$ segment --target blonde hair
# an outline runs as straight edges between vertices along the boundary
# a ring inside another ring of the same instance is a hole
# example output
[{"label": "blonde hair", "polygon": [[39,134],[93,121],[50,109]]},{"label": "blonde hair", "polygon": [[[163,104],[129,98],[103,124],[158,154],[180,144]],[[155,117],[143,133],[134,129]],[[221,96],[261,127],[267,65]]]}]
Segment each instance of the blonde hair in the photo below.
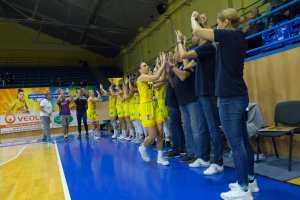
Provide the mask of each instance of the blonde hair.
[{"label": "blonde hair", "polygon": [[240,18],[236,10],[232,8],[228,8],[223,10],[219,13],[218,13],[217,17],[220,21],[224,22],[226,21],[230,22],[231,27],[235,29],[237,28],[239,24],[239,20]]}]

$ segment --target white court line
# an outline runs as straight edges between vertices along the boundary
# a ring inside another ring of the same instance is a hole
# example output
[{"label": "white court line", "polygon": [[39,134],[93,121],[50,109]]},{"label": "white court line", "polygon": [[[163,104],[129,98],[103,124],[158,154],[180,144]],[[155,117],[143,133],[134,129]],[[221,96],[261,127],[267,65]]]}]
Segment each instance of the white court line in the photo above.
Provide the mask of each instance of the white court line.
[{"label": "white court line", "polygon": [[1,166],[13,160],[14,160],[19,157],[19,156],[23,151],[26,147],[28,145],[24,145],[21,150],[20,150],[16,156],[11,159],[6,161],[2,163],[0,163],[0,167]]},{"label": "white court line", "polygon": [[58,164],[60,172],[61,179],[63,187],[64,192],[65,200],[71,200],[71,199],[68,187],[65,176],[62,165],[60,157],[57,146],[57,143],[55,143],[56,154],[57,156]]}]

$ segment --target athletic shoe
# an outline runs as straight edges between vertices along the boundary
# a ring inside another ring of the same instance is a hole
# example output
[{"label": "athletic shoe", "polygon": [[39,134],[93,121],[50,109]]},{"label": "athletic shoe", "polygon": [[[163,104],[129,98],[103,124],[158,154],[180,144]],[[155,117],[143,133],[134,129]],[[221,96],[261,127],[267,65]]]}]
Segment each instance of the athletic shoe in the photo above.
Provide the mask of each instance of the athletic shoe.
[{"label": "athletic shoe", "polygon": [[157,163],[162,165],[165,166],[169,165],[169,161],[163,157],[158,157],[157,162]]},{"label": "athletic shoe", "polygon": [[190,156],[188,163],[189,164],[193,163],[193,161],[194,163],[196,159],[197,161],[197,158],[193,156]]},{"label": "athletic shoe", "polygon": [[85,135],[86,138],[89,138],[89,134],[87,132]]},{"label": "athletic shoe", "polygon": [[156,144],[157,144],[155,140],[150,146],[154,148],[156,148]]},{"label": "athletic shoe", "polygon": [[180,153],[177,151],[170,150],[172,151],[168,152],[169,153],[165,156],[169,158],[180,157]]},{"label": "athletic shoe", "polygon": [[210,162],[209,161],[207,162],[199,158],[197,159],[192,163],[189,164],[189,167],[193,168],[202,167],[209,167],[210,166]]},{"label": "athletic shoe", "polygon": [[171,147],[171,141],[165,141],[165,147]]},{"label": "athletic shoe", "polygon": [[150,162],[150,158],[147,152],[146,153],[146,149],[145,151],[142,146],[139,146],[139,151],[143,160],[146,162]]},{"label": "athletic shoe", "polygon": [[77,139],[81,139],[81,135],[80,133],[77,137]]},{"label": "athletic shoe", "polygon": [[64,141],[69,141],[69,137],[64,137]]},{"label": "athletic shoe", "polygon": [[241,187],[237,187],[233,190],[229,190],[231,191],[221,193],[220,196],[222,199],[227,200],[252,200],[254,199],[251,193],[250,188],[247,192],[243,190],[242,189]]},{"label": "athletic shoe", "polygon": [[138,138],[136,137],[135,137],[129,142],[134,143],[135,143]]},{"label": "athletic shoe", "polygon": [[91,136],[94,136],[95,133],[94,130],[90,130],[88,131]]},{"label": "athletic shoe", "polygon": [[47,143],[54,144],[56,142],[54,140],[50,139],[49,140],[48,138]]},{"label": "athletic shoe", "polygon": [[48,142],[47,141],[47,139],[43,138],[42,141],[44,143]]},{"label": "athletic shoe", "polygon": [[100,140],[102,138],[100,137],[95,135],[94,138],[94,140]]},{"label": "athletic shoe", "polygon": [[210,165],[208,169],[207,169],[203,172],[205,176],[206,175],[211,175],[222,172],[224,171],[224,167],[223,165],[221,166],[214,163]]},{"label": "athletic shoe", "polygon": [[191,159],[190,156],[186,155],[185,155],[181,158],[180,162],[187,162]]},{"label": "athletic shoe", "polygon": [[112,137],[110,138],[115,139],[118,137],[118,134],[116,133],[115,134],[114,133]]},{"label": "athletic shoe", "polygon": [[118,138],[117,136],[117,139],[123,139],[127,136],[125,134],[121,134]]},{"label": "athletic shoe", "polygon": [[[249,188],[251,192],[259,192],[260,189],[259,188],[257,184],[256,178],[254,181],[255,182],[249,183]],[[236,188],[240,187],[237,182],[235,183],[230,183],[229,186],[230,189],[233,190]]]},{"label": "athletic shoe", "polygon": [[136,144],[140,144],[143,143],[143,140],[142,140],[138,138],[134,143]]},{"label": "athletic shoe", "polygon": [[180,151],[180,155],[182,156],[188,154],[184,151]]},{"label": "athletic shoe", "polygon": [[125,140],[130,141],[134,138],[132,135],[129,135],[129,136],[125,138]]}]

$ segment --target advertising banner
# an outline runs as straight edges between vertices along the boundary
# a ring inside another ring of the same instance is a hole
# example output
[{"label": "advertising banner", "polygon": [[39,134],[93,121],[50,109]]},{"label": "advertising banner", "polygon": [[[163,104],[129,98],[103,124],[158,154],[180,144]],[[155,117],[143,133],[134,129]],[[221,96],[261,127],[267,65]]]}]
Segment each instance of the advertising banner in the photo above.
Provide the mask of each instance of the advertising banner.
[{"label": "advertising banner", "polygon": [[[61,91],[64,91],[67,98],[71,96],[75,96],[76,92],[76,87],[43,87],[41,88],[23,88],[1,89],[0,92],[0,124],[1,134],[26,131],[37,130],[42,129],[42,125],[39,113],[40,113],[40,101],[45,97],[45,93],[49,92],[52,94],[52,98],[51,102],[53,107],[53,112],[51,118],[51,128],[56,128],[61,127],[61,124],[59,116],[59,108],[56,102],[59,95]],[[77,126],[76,113],[76,106],[74,102],[70,104],[71,115],[70,126]],[[89,86],[85,89],[95,89],[91,86]]]}]

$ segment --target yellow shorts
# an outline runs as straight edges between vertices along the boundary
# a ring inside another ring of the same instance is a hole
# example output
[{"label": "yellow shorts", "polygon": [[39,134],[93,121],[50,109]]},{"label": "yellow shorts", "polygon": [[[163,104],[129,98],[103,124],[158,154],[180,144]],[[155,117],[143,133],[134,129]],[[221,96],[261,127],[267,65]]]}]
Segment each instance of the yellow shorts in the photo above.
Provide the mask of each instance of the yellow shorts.
[{"label": "yellow shorts", "polygon": [[134,118],[136,118],[135,113],[135,104],[129,104],[130,118],[131,121],[137,120]]},{"label": "yellow shorts", "polygon": [[163,122],[162,118],[159,113],[157,103],[157,101],[150,101],[152,102],[148,102],[140,104],[140,111],[142,124],[143,128],[145,128],[150,127]]},{"label": "yellow shorts", "polygon": [[124,117],[129,117],[130,115],[130,109],[129,108],[130,104],[128,103],[124,103],[123,106],[123,111],[124,115],[123,113]]},{"label": "yellow shorts", "polygon": [[109,114],[111,118],[116,118],[117,116],[117,111],[116,106],[113,106],[109,108]]},{"label": "yellow shorts", "polygon": [[168,109],[166,105],[165,104],[165,100],[158,100],[158,107],[160,114],[160,116],[164,122],[168,117]]},{"label": "yellow shorts", "polygon": [[140,104],[135,104],[134,114],[135,118],[135,120],[141,120],[140,108]]},{"label": "yellow shorts", "polygon": [[96,112],[96,110],[87,110],[87,119],[90,121],[95,121],[99,120],[99,118]]},{"label": "yellow shorts", "polygon": [[123,118],[124,116],[124,112],[123,107],[120,103],[119,105],[116,105],[117,113],[118,118]]}]

